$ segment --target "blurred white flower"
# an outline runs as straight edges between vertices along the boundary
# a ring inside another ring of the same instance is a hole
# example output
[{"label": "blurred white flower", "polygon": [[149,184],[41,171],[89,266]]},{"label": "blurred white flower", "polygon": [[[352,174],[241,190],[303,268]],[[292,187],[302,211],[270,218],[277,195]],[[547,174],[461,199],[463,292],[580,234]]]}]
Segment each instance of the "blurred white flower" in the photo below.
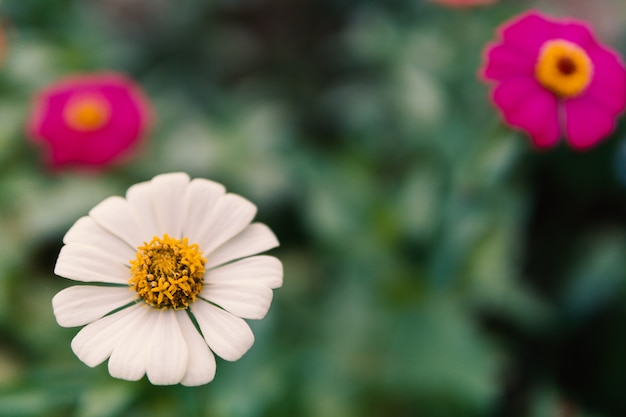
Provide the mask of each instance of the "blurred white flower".
[{"label": "blurred white flower", "polygon": [[269,309],[274,288],[282,286],[282,263],[272,256],[256,255],[279,245],[277,239],[266,225],[252,222],[257,207],[239,195],[225,193],[223,185],[204,179],[190,179],[186,173],[156,175],[151,181],[130,186],[125,198],[115,196],[104,200],[74,224],[64,237],[64,245],[56,262],[55,273],[65,278],[88,283],[63,289],[52,300],[55,316],[61,327],[85,326],[72,341],[72,349],[83,362],[93,367],[108,359],[108,370],[113,377],[138,381],[145,373],[151,383],[159,385],[178,384],[193,386],[208,383],[214,378],[216,363],[213,353],[229,361],[237,360],[253,345],[254,337],[245,319],[262,319]]}]

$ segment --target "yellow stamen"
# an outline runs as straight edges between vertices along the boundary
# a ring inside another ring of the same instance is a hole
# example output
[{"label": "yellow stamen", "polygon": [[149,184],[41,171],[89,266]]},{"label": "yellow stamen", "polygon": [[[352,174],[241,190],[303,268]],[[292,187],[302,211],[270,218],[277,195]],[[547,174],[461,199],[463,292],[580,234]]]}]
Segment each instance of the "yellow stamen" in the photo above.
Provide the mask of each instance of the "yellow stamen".
[{"label": "yellow stamen", "polygon": [[155,308],[160,309],[172,308],[176,310],[188,309],[190,303],[194,302],[202,289],[206,260],[202,255],[197,244],[189,244],[187,238],[180,239],[172,238],[165,234],[162,238],[154,237],[150,242],[138,247],[136,259],[130,261],[131,269],[130,288],[135,291],[146,303]]},{"label": "yellow stamen", "polygon": [[110,105],[105,99],[95,95],[87,95],[83,96],[78,96],[70,99],[66,105],[64,111],[64,120],[68,126],[75,130],[82,131],[91,131],[99,129],[109,121],[110,117]]},{"label": "yellow stamen", "polygon": [[540,51],[539,57],[535,69],[535,75],[538,81],[545,87],[562,97],[573,97],[583,92],[590,82],[593,75],[593,64],[587,53],[579,46],[571,42],[560,39],[545,42]]}]

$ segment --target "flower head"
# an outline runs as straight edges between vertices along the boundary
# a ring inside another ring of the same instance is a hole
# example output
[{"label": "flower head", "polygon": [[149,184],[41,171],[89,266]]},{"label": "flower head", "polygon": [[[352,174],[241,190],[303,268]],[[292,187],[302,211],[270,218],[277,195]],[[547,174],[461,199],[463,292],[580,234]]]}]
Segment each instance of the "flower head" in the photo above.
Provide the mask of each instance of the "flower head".
[{"label": "flower head", "polygon": [[482,70],[483,77],[493,82],[492,98],[509,124],[527,132],[536,146],[543,148],[554,146],[563,135],[575,149],[584,149],[594,146],[614,130],[616,117],[621,113],[626,105],[626,68],[617,53],[599,43],[588,26],[582,22],[571,20],[554,21],[534,11],[519,16],[504,24],[500,30],[500,40],[486,48],[486,61]]},{"label": "flower head", "polygon": [[86,284],[69,287],[59,292],[51,301],[58,324],[65,327],[84,326],[72,340],[72,350],[84,362],[92,368],[109,358],[108,369],[112,376],[128,380],[139,380],[145,373],[153,384],[201,385],[211,381],[215,373],[215,354],[229,361],[237,360],[253,345],[254,337],[245,319],[262,319],[269,309],[274,288],[282,286],[282,265],[274,256],[256,255],[279,245],[277,239],[266,225],[251,222],[256,212],[255,205],[238,195],[227,193],[222,185],[205,179],[192,179],[182,172],[156,176],[152,180],[131,186],[124,197],[111,197],[98,204],[84,217],[78,220],[67,233],[55,267],[55,274]]},{"label": "flower head", "polygon": [[145,134],[149,124],[149,112],[147,101],[139,87],[123,75],[115,73],[100,73],[71,77],[56,83],[39,92],[34,100],[26,132],[33,141],[42,143],[47,147],[49,163],[54,167],[73,165],[97,167],[111,163],[128,152],[133,145]]}]

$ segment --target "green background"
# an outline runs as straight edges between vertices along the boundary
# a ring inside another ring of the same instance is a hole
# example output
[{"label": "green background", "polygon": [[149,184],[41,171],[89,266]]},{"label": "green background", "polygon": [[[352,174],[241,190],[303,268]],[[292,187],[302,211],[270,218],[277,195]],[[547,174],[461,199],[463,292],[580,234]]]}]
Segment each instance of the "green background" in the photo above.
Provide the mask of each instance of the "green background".
[{"label": "green background", "polygon": [[[593,417],[626,416],[626,143],[623,119],[614,134],[591,152],[576,152],[565,144],[544,152],[533,149],[524,135],[503,125],[477,75],[484,48],[499,24],[532,6],[559,16],[586,16],[604,42],[620,52],[626,52],[626,6],[621,0],[502,1],[492,6],[456,11],[421,0],[3,0],[0,11],[8,46],[0,70],[0,417],[32,416],[391,417]],[[111,379],[104,364],[91,370],[73,355],[69,342],[78,330],[58,327],[52,314],[51,297],[72,282],[53,276],[54,264],[66,230],[98,202],[156,174],[180,170],[220,182],[259,205],[258,219],[272,227],[282,244],[270,253],[281,259],[285,267],[284,287],[275,291],[273,305],[265,320],[249,322],[257,338],[254,347],[238,362],[218,361],[216,380],[202,388],[162,387]],[[34,92],[66,75],[105,69],[126,72],[143,87],[153,106],[156,121],[146,141],[129,161],[99,172],[70,169],[50,173],[41,161],[41,150],[28,142],[23,131]]]}]

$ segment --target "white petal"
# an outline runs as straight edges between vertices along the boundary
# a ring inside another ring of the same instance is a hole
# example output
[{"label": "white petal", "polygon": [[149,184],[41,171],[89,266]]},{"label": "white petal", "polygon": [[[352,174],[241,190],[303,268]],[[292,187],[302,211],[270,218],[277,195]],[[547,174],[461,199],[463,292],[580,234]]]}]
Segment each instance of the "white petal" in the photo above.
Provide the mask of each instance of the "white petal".
[{"label": "white petal", "polygon": [[235,283],[239,285],[243,285],[247,284],[254,285],[263,285],[272,288],[277,288],[281,286],[283,279],[283,269],[282,264],[277,258],[265,255],[260,255],[247,258],[207,271],[205,275],[205,281],[207,284],[218,283]]},{"label": "white petal", "polygon": [[265,225],[261,223],[253,223],[248,226],[241,232],[227,241],[210,254],[206,267],[211,268],[223,264],[232,260],[242,258],[260,253],[279,246],[279,243],[273,232]]},{"label": "white petal", "polygon": [[57,322],[64,327],[68,327],[81,326],[94,321],[102,317],[106,314],[131,302],[135,297],[135,293],[127,287],[83,286],[72,286],[61,291],[54,296],[52,300],[53,309]]},{"label": "white petal", "polygon": [[57,260],[54,273],[58,275],[69,279],[86,282],[99,282],[127,284],[130,277],[129,268],[120,262],[120,260],[104,252],[97,248],[77,243],[71,243],[62,247]]},{"label": "white petal", "polygon": [[143,307],[131,319],[125,329],[123,334],[120,334],[118,341],[111,354],[108,364],[109,373],[114,377],[126,380],[135,381],[140,379],[146,373],[146,353],[152,341],[153,327],[153,321],[151,316],[155,316],[151,308]]},{"label": "white petal", "polygon": [[95,247],[109,254],[118,258],[124,263],[128,263],[129,260],[134,259],[136,250],[119,238],[101,227],[89,216],[84,216],[75,222],[73,226],[68,231],[64,237],[63,241],[65,244],[72,243],[80,243],[86,245]]},{"label": "white petal", "polygon": [[118,196],[114,196],[106,199],[90,210],[89,214],[100,226],[127,242],[131,247],[135,248],[152,238],[151,231],[146,231],[143,227],[139,217],[133,208],[124,198]]},{"label": "white petal", "polygon": [[205,285],[202,293],[202,297],[239,317],[249,319],[260,319],[264,317],[269,309],[272,299],[273,292],[270,288],[259,285],[245,285],[236,284],[220,283],[216,284]]},{"label": "white petal", "polygon": [[209,180],[197,178],[192,180],[187,188],[185,198],[185,217],[183,225],[183,235],[189,238],[190,243],[198,243],[201,235],[197,232],[201,231],[201,226],[209,221],[218,201],[225,195],[225,189],[223,185]]},{"label": "white petal", "polygon": [[156,320],[151,320],[154,327],[154,331],[150,347],[148,353],[146,370],[147,376],[151,383],[157,385],[167,385],[176,384],[180,382],[185,374],[188,364],[188,350],[179,325],[173,310],[155,311]]},{"label": "white petal", "polygon": [[126,200],[133,208],[143,226],[143,230],[149,232],[149,236],[145,238],[149,240],[157,234],[158,226],[156,215],[152,202],[151,193],[151,183],[148,181],[133,185],[126,191]]},{"label": "white petal", "polygon": [[182,173],[172,173],[155,176],[151,182],[151,189],[152,201],[156,215],[158,227],[156,235],[160,237],[166,234],[178,238],[182,237],[182,228],[185,211],[184,203],[186,190],[189,184],[189,175]]},{"label": "white petal", "polygon": [[199,300],[192,305],[192,311],[207,343],[213,352],[224,359],[229,361],[233,361],[238,359],[249,350],[254,342],[254,336],[248,325],[244,320],[205,301]]},{"label": "white petal", "polygon": [[176,314],[183,336],[187,344],[189,358],[186,372],[180,384],[188,386],[196,386],[205,384],[211,382],[215,376],[216,368],[216,364],[215,357],[202,337],[191,321],[186,311],[177,311]]},{"label": "white petal", "polygon": [[210,218],[201,225],[201,229],[198,232],[198,244],[206,257],[215,249],[242,231],[246,226],[250,224],[256,213],[256,206],[241,196],[234,194],[225,194],[218,202]]},{"label": "white petal", "polygon": [[89,366],[94,367],[100,364],[110,355],[129,322],[132,322],[133,315],[138,314],[138,309],[143,308],[139,305],[134,305],[85,326],[73,339],[71,345],[72,349],[79,359]]}]

